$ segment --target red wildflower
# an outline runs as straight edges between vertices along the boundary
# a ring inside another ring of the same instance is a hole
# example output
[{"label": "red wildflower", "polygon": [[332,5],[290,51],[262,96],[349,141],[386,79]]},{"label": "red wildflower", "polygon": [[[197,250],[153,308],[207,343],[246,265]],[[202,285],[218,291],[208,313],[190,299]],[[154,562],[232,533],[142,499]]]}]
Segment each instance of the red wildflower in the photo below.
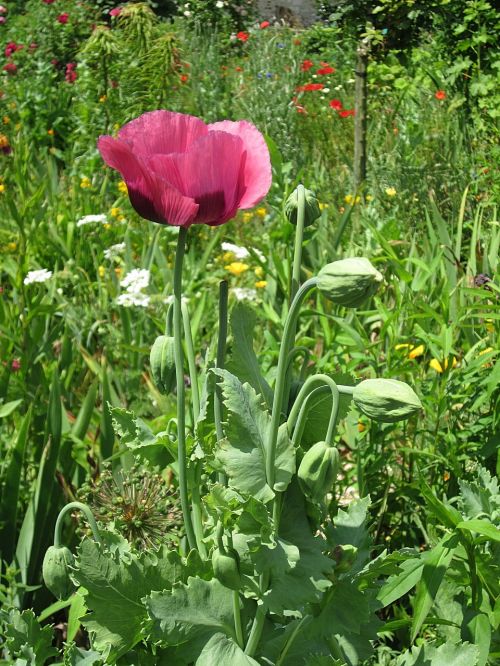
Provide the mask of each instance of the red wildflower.
[{"label": "red wildflower", "polygon": [[16,44],[16,42],[11,41],[7,43],[7,44],[4,52],[6,57],[8,58],[14,53],[19,50],[23,48],[23,44]]},{"label": "red wildflower", "polygon": [[19,359],[13,359],[11,363],[11,368],[12,372],[18,372],[21,368],[21,363]]},{"label": "red wildflower", "polygon": [[42,1],[46,4],[54,4],[52,3],[56,0],[44,0]]},{"label": "red wildflower", "polygon": [[342,118],[346,118],[350,116],[354,116],[355,114],[355,110],[353,109],[350,110],[346,109],[344,110],[339,111],[339,116]]},{"label": "red wildflower", "polygon": [[336,99],[332,99],[329,103],[329,106],[333,109],[339,111],[341,111],[343,107],[342,103],[340,100]]},{"label": "red wildflower", "polygon": [[67,24],[69,19],[69,14],[66,12],[64,12],[57,17],[57,21],[61,24]]},{"label": "red wildflower", "polygon": [[185,83],[187,82],[189,77],[188,76],[187,74],[182,74],[181,76],[180,74],[180,79],[181,83]]},{"label": "red wildflower", "polygon": [[8,62],[8,63],[4,65],[2,69],[11,75],[16,74],[17,70],[17,68],[16,64],[12,62]]},{"label": "red wildflower", "polygon": [[309,83],[299,86],[297,86],[296,89],[299,92],[314,91],[318,91],[324,89],[324,85],[320,83]]},{"label": "red wildflower", "polygon": [[297,45],[301,45],[301,40],[297,39],[294,39],[293,42],[293,44],[299,46]]},{"label": "red wildflower", "polygon": [[101,136],[98,141],[98,148],[105,162],[120,173],[127,185],[130,201],[139,214],[146,219],[162,224],[187,227],[196,224],[221,225],[233,218],[239,209],[253,208],[267,193],[271,184],[271,166],[269,154],[264,138],[254,125],[246,121],[222,121],[207,125],[200,119],[193,116],[162,110],[146,113],[123,126],[118,133],[118,137]]},{"label": "red wildflower", "polygon": [[76,63],[67,63],[66,67],[65,78],[68,83],[72,84],[77,80],[78,76],[77,72],[75,71],[77,66]]},{"label": "red wildflower", "polygon": [[262,21],[260,24],[260,29],[264,29],[270,26],[270,22],[266,20],[267,21]]},{"label": "red wildflower", "polygon": [[122,10],[122,7],[115,7],[109,11],[109,15],[112,17],[117,17],[121,14]]},{"label": "red wildflower", "polygon": [[435,94],[435,97],[436,99],[441,101],[445,99],[446,97],[446,92],[443,90],[437,90]]},{"label": "red wildflower", "polygon": [[244,42],[246,42],[249,38],[249,33],[244,31],[241,31],[236,34],[236,38],[241,41]]},{"label": "red wildflower", "polygon": [[238,72],[244,71],[242,70],[244,69],[240,66],[236,66],[238,67],[235,67],[235,71]]},{"label": "red wildflower", "polygon": [[307,59],[303,61],[300,66],[301,71],[307,71],[313,67],[313,62],[309,59]]},{"label": "red wildflower", "polygon": [[318,69],[316,73],[319,75],[327,75],[335,73],[335,69],[333,67],[329,66],[326,66],[319,69]]},{"label": "red wildflower", "polygon": [[320,66],[322,67],[326,67],[330,66],[328,62],[322,61],[320,61]]}]

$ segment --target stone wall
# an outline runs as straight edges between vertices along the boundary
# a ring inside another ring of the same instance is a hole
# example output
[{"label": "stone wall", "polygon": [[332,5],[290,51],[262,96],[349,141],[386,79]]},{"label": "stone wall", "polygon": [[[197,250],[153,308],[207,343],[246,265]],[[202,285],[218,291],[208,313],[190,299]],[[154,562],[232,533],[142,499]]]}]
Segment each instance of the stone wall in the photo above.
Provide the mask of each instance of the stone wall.
[{"label": "stone wall", "polygon": [[296,25],[308,25],[314,22],[316,15],[316,9],[314,0],[257,0],[260,17],[264,19],[270,19],[275,17]]}]

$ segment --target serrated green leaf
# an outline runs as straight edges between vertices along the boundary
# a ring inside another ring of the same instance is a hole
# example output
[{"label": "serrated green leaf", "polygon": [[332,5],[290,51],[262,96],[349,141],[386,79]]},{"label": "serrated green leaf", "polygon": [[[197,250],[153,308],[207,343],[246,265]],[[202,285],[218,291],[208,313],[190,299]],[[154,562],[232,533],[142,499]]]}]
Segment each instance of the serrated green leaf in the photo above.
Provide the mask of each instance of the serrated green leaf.
[{"label": "serrated green leaf", "polygon": [[256,314],[249,305],[242,303],[237,303],[233,308],[230,319],[233,342],[231,354],[226,364],[227,369],[242,382],[246,382],[252,386],[257,393],[261,395],[268,408],[272,408],[273,396],[272,389],[263,377],[253,347],[253,333],[256,322]]},{"label": "serrated green leaf", "polygon": [[208,581],[190,577],[187,584],[180,584],[168,592],[154,592],[145,600],[150,617],[153,621],[152,636],[164,646],[186,644],[191,660],[195,660],[200,654],[207,641],[215,634],[223,634],[234,639],[234,622],[232,600],[232,591],[225,587],[216,579]]},{"label": "serrated green leaf", "polygon": [[[220,447],[216,454],[229,478],[230,485],[238,491],[251,496],[262,502],[268,502],[274,497],[274,493],[267,483],[265,466],[266,454],[266,445],[269,438],[270,416],[263,406],[260,397],[248,383],[243,384],[233,375],[225,370],[216,369],[215,373],[222,378],[221,387],[227,412],[226,440],[220,443]],[[285,423],[279,429],[276,453],[276,477],[275,490],[285,490],[295,471],[295,452],[286,429]]]},{"label": "serrated green leaf", "polygon": [[12,610],[8,615],[8,620],[4,630],[6,642],[6,646],[12,655],[25,660],[25,663],[31,666],[43,666],[48,659],[57,654],[57,650],[52,647],[53,637],[53,629],[49,626],[41,627],[33,611],[27,610],[20,612],[17,610]]},{"label": "serrated green leaf", "polygon": [[453,557],[457,543],[456,539],[447,537],[434,547],[430,553],[426,556],[421,578],[418,584],[414,604],[414,611],[412,625],[411,640],[414,641],[420,630],[425,619],[431,609],[447,569]]},{"label": "serrated green leaf", "polygon": [[400,656],[396,662],[396,666],[477,666],[478,650],[476,646],[465,643],[454,644],[449,642],[437,647],[431,644],[425,644],[417,648],[415,647]]},{"label": "serrated green leaf", "polygon": [[220,666],[224,664],[235,666],[258,666],[259,663],[244,653],[242,649],[232,640],[228,638],[222,633],[218,633],[213,635],[205,645],[196,662],[196,666]]},{"label": "serrated green leaf", "polygon": [[366,497],[350,503],[346,511],[339,509],[337,515],[333,521],[333,527],[329,527],[327,534],[328,540],[332,547],[347,545],[349,544],[355,546],[358,550],[355,560],[350,570],[351,575],[361,570],[369,559],[371,541],[366,524],[367,520],[367,512],[371,502],[370,497]]},{"label": "serrated green leaf", "polygon": [[100,654],[95,651],[88,651],[77,647],[73,642],[66,647],[64,652],[63,665],[66,666],[96,666],[103,663]]},{"label": "serrated green leaf", "polygon": [[104,552],[100,546],[92,540],[83,540],[78,552],[77,567],[73,577],[85,588],[85,603],[90,612],[82,619],[82,623],[93,636],[93,647],[101,653],[104,660],[112,662],[129,650],[143,638],[142,625],[147,618],[146,606],[141,600],[153,590],[168,589],[182,577],[182,569],[179,555],[163,548],[156,554],[143,554],[139,556],[129,553],[114,553]]},{"label": "serrated green leaf", "polygon": [[255,566],[255,570],[260,574],[265,572],[269,572],[273,581],[285,574],[286,572],[295,567],[300,558],[300,551],[294,544],[288,543],[278,537],[275,542],[274,547],[262,545],[253,551],[250,542],[251,558]]},{"label": "serrated green leaf", "polygon": [[150,427],[141,419],[136,417],[134,413],[123,408],[113,407],[109,406],[109,410],[111,417],[114,431],[120,438],[120,443],[136,454],[143,457],[154,465],[158,465],[164,467],[174,459],[166,446],[167,439],[164,433],[154,434]]}]

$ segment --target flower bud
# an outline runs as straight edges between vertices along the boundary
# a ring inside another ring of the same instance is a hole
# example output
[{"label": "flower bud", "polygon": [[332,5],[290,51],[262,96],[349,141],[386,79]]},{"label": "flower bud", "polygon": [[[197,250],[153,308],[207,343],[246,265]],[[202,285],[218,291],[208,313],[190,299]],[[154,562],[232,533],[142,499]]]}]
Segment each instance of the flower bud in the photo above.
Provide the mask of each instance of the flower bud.
[{"label": "flower bud", "polygon": [[[304,227],[307,227],[313,224],[321,215],[318,201],[313,192],[305,188],[304,189],[305,206],[304,211]],[[289,196],[285,204],[285,214],[289,222],[294,225],[297,225],[298,205],[299,198],[298,195],[298,188],[296,188]]]},{"label": "flower bud", "polygon": [[332,262],[321,269],[318,275],[318,288],[326,297],[339,304],[348,307],[356,307],[375,293],[383,279],[382,274],[374,268],[368,259],[361,257],[359,258],[349,258]]},{"label": "flower bud", "polygon": [[336,546],[333,552],[333,557],[336,563],[335,570],[335,574],[345,573],[349,571],[357,558],[358,549],[356,546],[349,544]]},{"label": "flower bud", "polygon": [[167,395],[173,390],[176,380],[175,356],[174,351],[175,347],[174,342],[174,338],[169,336],[158,336],[151,349],[150,356],[150,364],[154,382],[160,393]]},{"label": "flower bud", "polygon": [[404,382],[391,379],[369,379],[363,381],[354,388],[353,399],[357,407],[367,416],[374,420],[389,423],[407,419],[413,414],[422,408],[421,402],[411,387]]},{"label": "flower bud", "polygon": [[43,579],[46,586],[54,596],[62,600],[68,598],[75,589],[70,577],[70,567],[74,564],[74,559],[70,550],[66,546],[60,547],[52,546],[47,549],[43,562],[42,569]]},{"label": "flower bud", "polygon": [[229,548],[223,552],[219,548],[215,548],[212,554],[212,564],[215,577],[226,587],[233,590],[241,589],[242,583],[239,560],[239,556],[236,550]]},{"label": "flower bud", "polygon": [[311,447],[305,454],[300,464],[298,471],[298,476],[299,484],[305,496],[317,503],[322,502],[326,493],[332,490],[337,476],[339,465],[339,454],[336,447],[327,445],[325,442],[318,442]]}]

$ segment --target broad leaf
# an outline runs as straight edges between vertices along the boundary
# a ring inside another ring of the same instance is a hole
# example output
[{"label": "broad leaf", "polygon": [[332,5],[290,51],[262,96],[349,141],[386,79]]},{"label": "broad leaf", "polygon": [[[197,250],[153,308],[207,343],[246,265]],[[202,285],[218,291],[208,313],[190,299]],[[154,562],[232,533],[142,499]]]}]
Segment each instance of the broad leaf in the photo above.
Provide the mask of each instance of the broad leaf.
[{"label": "broad leaf", "polygon": [[[218,369],[214,371],[223,380],[220,384],[227,412],[226,440],[221,443],[217,456],[230,480],[230,485],[240,492],[250,495],[263,502],[268,502],[274,497],[274,493],[267,483],[265,466],[266,456],[266,445],[269,440],[270,416],[263,406],[261,398],[248,383],[243,384],[233,375],[227,371]],[[285,423],[279,429],[276,453],[276,479],[274,490],[284,491],[290,481],[295,470],[295,452],[287,432]]]},{"label": "broad leaf", "polygon": [[100,654],[95,651],[88,651],[78,647],[73,643],[68,645],[64,652],[64,657],[63,666],[97,666],[103,663]]},{"label": "broad leaf", "polygon": [[143,457],[154,465],[158,465],[164,467],[173,461],[173,457],[167,448],[168,440],[164,433],[154,434],[147,424],[141,419],[135,416],[134,413],[123,408],[111,407],[109,409],[115,434],[119,436],[121,445],[125,446],[135,454]]},{"label": "broad leaf", "polygon": [[416,647],[400,656],[396,663],[396,666],[477,666],[478,650],[476,646],[465,643],[458,644],[446,643],[438,647],[436,647],[431,644],[425,644],[417,648]]},{"label": "broad leaf", "polygon": [[237,303],[232,310],[230,321],[233,340],[231,354],[226,366],[228,370],[239,378],[241,382],[246,382],[252,386],[257,393],[261,395],[268,408],[271,409],[273,401],[273,392],[261,373],[257,358],[253,348],[253,333],[256,322],[256,315],[251,307],[243,303]]},{"label": "broad leaf", "polygon": [[482,535],[493,541],[500,542],[500,530],[487,520],[474,519],[466,521],[463,521],[457,524],[457,529],[462,529]]},{"label": "broad leaf", "polygon": [[367,512],[371,502],[369,497],[364,498],[350,503],[346,511],[339,509],[337,515],[334,519],[333,524],[327,531],[328,542],[333,546],[354,545],[358,550],[356,559],[350,570],[350,574],[360,571],[369,560],[369,556],[371,541],[366,524],[367,520]]},{"label": "broad leaf", "polygon": [[232,640],[228,638],[222,633],[217,633],[212,636],[206,644],[196,662],[196,666],[220,666],[224,664],[235,666],[258,666],[258,662],[244,653],[242,649]]},{"label": "broad leaf", "polygon": [[420,581],[425,561],[420,558],[411,558],[401,564],[401,572],[395,575],[389,577],[387,581],[383,584],[377,596],[378,601],[382,604],[382,607],[386,607],[406,594]]},{"label": "broad leaf", "polygon": [[90,612],[82,619],[82,623],[93,636],[93,647],[103,654],[103,659],[112,662],[129,650],[143,638],[142,625],[147,618],[146,607],[141,600],[153,590],[170,588],[181,576],[180,556],[176,553],[161,549],[157,555],[145,554],[138,556],[128,553],[114,553],[104,552],[93,540],[84,540],[80,546],[74,578],[85,588],[85,603]]},{"label": "broad leaf", "polygon": [[12,656],[18,657],[19,663],[29,664],[31,666],[43,666],[49,658],[57,654],[57,650],[52,647],[53,637],[53,629],[49,626],[41,627],[32,610],[27,610],[20,612],[17,610],[12,610],[9,614],[4,632],[6,641],[6,646]]}]

